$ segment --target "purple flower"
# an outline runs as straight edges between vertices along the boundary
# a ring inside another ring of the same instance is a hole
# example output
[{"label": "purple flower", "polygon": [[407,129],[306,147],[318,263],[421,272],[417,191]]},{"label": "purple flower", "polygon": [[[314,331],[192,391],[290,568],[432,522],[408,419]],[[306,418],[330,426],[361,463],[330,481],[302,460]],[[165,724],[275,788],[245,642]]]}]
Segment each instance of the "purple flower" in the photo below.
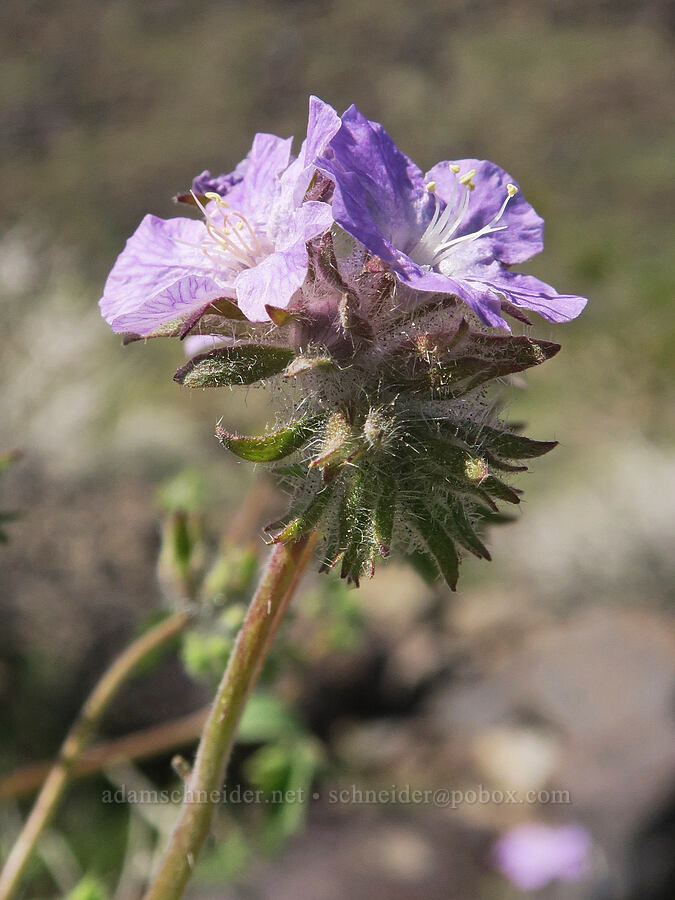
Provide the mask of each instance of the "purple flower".
[{"label": "purple flower", "polygon": [[314,161],[340,126],[340,120],[332,108],[313,96],[310,101],[307,137],[297,158],[291,157],[291,139],[284,140],[273,135],[257,134],[247,159],[230,175],[212,179],[206,172],[196,179],[199,188],[209,186],[206,206],[199,204],[205,220],[178,218],[164,220],[151,215],[145,217],[116,262],[108,278],[100,304],[102,315],[115,331],[147,335],[165,325],[198,317],[217,298],[233,298],[251,321],[267,321],[266,304],[285,308],[306,277],[308,265],[306,242],[329,229],[333,221],[330,205],[319,201],[303,201],[315,171]]},{"label": "purple flower", "polygon": [[438,163],[425,175],[396,145],[380,124],[367,120],[354,105],[343,114],[341,128],[329,143],[327,151],[315,165],[335,182],[333,209],[335,222],[393,269],[401,281],[418,290],[456,295],[466,302],[488,325],[509,328],[501,313],[505,310],[517,314],[517,307],[534,310],[553,322],[566,321],[580,314],[587,301],[581,297],[558,294],[553,287],[531,276],[512,272],[506,267],[529,259],[543,249],[543,221],[526,201],[509,175],[490,161],[470,159]]},{"label": "purple flower", "polygon": [[515,827],[500,838],[494,849],[494,866],[518,888],[525,891],[537,890],[556,880],[571,882],[581,880],[588,870],[591,847],[591,838],[587,831],[579,825],[552,827],[537,823],[532,823]]}]

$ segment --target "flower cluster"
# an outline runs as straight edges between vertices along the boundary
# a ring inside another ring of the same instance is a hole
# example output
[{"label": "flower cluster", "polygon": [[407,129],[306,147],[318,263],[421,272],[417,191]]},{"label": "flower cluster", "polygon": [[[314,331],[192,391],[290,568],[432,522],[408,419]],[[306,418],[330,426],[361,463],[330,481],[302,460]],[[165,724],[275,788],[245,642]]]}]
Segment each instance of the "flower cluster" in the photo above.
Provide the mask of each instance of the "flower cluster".
[{"label": "flower cluster", "polygon": [[114,330],[136,337],[180,336],[194,355],[174,376],[189,388],[262,383],[282,384],[284,401],[274,428],[260,437],[237,436],[218,426],[220,443],[243,459],[275,465],[294,495],[288,517],[268,528],[273,542],[293,541],[310,531],[322,532],[324,568],[340,564],[342,575],[355,583],[395,546],[427,574],[440,573],[454,589],[462,552],[490,559],[479,532],[497,513],[496,501],[519,503],[519,494],[502,477],[525,468],[521,461],[547,453],[556,443],[529,440],[505,425],[488,393],[489,382],[542,363],[558,351],[558,344],[511,333],[505,316],[529,325],[528,310],[555,322],[570,320],[584,308],[585,299],[557,293],[550,285],[508,268],[541,251],[543,224],[512,178],[490,161],[445,160],[424,175],[378,124],[369,121],[353,106],[339,117],[330,106],[312,97],[306,138],[295,158],[289,140],[258,134],[247,158],[230,174],[213,176],[207,171],[194,179],[191,191],[176,198],[192,205],[202,218],[144,219],[118,259],[106,283],[100,309]]}]

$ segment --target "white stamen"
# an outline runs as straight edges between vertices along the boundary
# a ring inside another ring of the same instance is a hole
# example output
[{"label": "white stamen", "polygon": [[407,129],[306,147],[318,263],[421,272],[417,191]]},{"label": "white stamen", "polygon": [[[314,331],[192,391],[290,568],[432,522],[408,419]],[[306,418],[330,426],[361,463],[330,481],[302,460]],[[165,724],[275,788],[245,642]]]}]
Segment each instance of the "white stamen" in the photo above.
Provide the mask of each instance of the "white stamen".
[{"label": "white stamen", "polygon": [[[213,213],[206,209],[195,193],[191,191],[194,200],[204,217],[204,224],[209,237],[225,255],[234,258],[234,262],[246,268],[254,266],[258,257],[265,254],[265,249],[251,225],[244,215],[237,211],[229,209],[229,205],[225,199],[215,192],[207,192],[204,196],[209,200],[214,202],[222,217],[222,223],[217,222]],[[209,258],[209,242],[202,242],[205,255]],[[234,227],[227,227],[230,223]]]},{"label": "white stamen", "polygon": [[[518,188],[510,183],[506,185],[506,196],[499,210],[491,220],[476,231],[457,237],[453,236],[461,224],[468,210],[470,194],[475,188],[473,180],[477,170],[472,169],[459,177],[460,166],[450,163],[449,168],[454,177],[452,194],[443,210],[437,197],[434,197],[435,207],[431,220],[415,246],[410,252],[410,256],[422,265],[434,268],[451,255],[453,248],[462,243],[472,242],[486,235],[504,229],[508,226],[499,224],[509,202],[518,193]],[[429,182],[426,187],[431,193],[435,193],[435,182]],[[460,192],[460,199],[457,203],[457,193]]]}]

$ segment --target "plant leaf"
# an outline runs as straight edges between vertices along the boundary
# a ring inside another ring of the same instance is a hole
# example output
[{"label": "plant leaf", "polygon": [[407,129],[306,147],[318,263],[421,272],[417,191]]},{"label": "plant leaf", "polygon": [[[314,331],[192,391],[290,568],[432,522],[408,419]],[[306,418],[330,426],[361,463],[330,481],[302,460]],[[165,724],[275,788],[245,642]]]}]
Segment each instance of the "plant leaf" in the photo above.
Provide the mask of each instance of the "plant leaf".
[{"label": "plant leaf", "polygon": [[227,386],[236,384],[248,385],[280,373],[294,357],[294,351],[284,347],[251,343],[218,348],[197,355],[175,373],[174,380],[190,388]]},{"label": "plant leaf", "polygon": [[391,475],[383,474],[380,479],[380,492],[375,505],[373,519],[373,536],[381,557],[386,558],[390,554],[396,509],[397,493],[397,486],[395,478]]},{"label": "plant leaf", "polygon": [[304,418],[274,431],[258,436],[242,436],[229,433],[220,425],[216,425],[216,436],[222,445],[241,458],[253,462],[271,462],[279,460],[289,455],[302,447],[316,431],[323,418],[318,416]]},{"label": "plant leaf", "polygon": [[455,592],[459,573],[459,560],[452,539],[447,533],[441,521],[422,503],[414,503],[413,508],[414,517],[413,523],[450,588]]},{"label": "plant leaf", "polygon": [[490,494],[498,499],[515,504],[520,504],[519,492],[491,474],[482,483],[482,487]]},{"label": "plant leaf", "polygon": [[[272,539],[272,543],[285,543],[297,540],[305,534],[317,527],[332,497],[338,482],[332,481],[325,485],[313,496],[305,510],[295,517],[282,528],[281,532]],[[264,530],[272,530],[275,526],[269,526]]]},{"label": "plant leaf", "polygon": [[450,514],[444,521],[448,530],[461,546],[479,558],[490,561],[491,557],[489,552],[474,530],[461,501],[456,501],[451,504]]},{"label": "plant leaf", "polygon": [[457,433],[470,445],[477,447],[483,447],[497,456],[515,460],[536,458],[550,452],[558,445],[558,441],[539,441],[492,426],[476,422],[456,422]]}]

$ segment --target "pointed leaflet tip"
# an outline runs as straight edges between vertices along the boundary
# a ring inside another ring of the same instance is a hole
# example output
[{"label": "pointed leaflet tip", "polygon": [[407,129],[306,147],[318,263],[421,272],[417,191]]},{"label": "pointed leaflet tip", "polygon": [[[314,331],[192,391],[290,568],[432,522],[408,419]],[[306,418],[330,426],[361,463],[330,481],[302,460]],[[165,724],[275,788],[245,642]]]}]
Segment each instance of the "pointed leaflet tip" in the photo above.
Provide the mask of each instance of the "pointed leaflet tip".
[{"label": "pointed leaflet tip", "polygon": [[298,315],[285,309],[266,304],[264,308],[272,322],[278,327],[282,327],[298,320]]},{"label": "pointed leaflet tip", "polygon": [[498,499],[515,504],[520,504],[519,491],[511,487],[493,475],[489,475],[482,483],[482,488],[487,492]]}]

